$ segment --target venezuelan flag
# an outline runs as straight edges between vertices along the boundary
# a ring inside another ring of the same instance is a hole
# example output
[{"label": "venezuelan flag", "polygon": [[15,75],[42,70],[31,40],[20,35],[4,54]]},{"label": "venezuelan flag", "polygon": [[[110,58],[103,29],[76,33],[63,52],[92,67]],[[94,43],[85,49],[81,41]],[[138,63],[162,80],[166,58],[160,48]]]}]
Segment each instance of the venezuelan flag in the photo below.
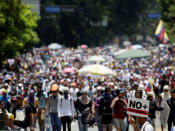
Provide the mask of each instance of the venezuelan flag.
[{"label": "venezuelan flag", "polygon": [[163,26],[163,22],[161,19],[156,29],[155,35],[160,39],[161,42],[162,40],[165,45],[169,40],[169,39],[166,32],[165,31],[164,24]]},{"label": "venezuelan flag", "polygon": [[163,42],[164,44],[168,43],[169,39],[166,32],[164,33]]},{"label": "venezuelan flag", "polygon": [[149,79],[149,81],[145,89],[146,89],[147,92],[153,92],[153,81],[151,76]]}]

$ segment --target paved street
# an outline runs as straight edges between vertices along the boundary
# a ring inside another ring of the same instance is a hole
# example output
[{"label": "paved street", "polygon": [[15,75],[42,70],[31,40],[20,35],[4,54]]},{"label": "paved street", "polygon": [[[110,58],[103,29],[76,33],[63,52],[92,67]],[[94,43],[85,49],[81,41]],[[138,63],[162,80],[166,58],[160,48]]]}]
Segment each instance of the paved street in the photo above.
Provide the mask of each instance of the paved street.
[{"label": "paved street", "polygon": [[[161,131],[160,123],[159,118],[159,116],[157,112],[156,126],[156,130],[154,131]],[[72,131],[79,131],[78,126],[78,122],[76,121],[77,122],[72,122]],[[89,127],[88,131],[98,131],[97,126],[93,126],[95,127]],[[134,131],[132,127],[131,128],[130,126],[129,131]],[[40,128],[35,128],[35,131],[39,131],[39,129]],[[112,130],[115,131],[115,129]],[[38,127],[38,125],[36,126]]]}]

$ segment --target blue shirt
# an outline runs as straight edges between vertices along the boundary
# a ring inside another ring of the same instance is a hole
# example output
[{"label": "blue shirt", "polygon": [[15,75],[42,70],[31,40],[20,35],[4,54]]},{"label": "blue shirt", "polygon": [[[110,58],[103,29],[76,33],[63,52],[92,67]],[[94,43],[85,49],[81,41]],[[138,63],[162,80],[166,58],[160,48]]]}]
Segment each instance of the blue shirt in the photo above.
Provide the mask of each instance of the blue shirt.
[{"label": "blue shirt", "polygon": [[39,109],[43,109],[46,108],[46,100],[45,99],[49,97],[47,95],[44,91],[40,97],[38,97],[38,103],[39,103],[38,107]]},{"label": "blue shirt", "polygon": [[5,109],[7,104],[9,97],[7,94],[5,98],[1,95],[0,97],[0,101],[1,99],[4,103],[4,104]]}]

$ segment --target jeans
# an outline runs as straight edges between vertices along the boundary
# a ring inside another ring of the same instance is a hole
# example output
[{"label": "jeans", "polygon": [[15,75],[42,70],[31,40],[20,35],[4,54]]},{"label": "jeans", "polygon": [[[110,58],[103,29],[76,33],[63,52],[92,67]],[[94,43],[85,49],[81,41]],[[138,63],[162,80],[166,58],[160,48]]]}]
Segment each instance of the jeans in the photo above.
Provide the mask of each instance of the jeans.
[{"label": "jeans", "polygon": [[83,124],[81,120],[81,116],[78,116],[78,119],[79,131],[88,131],[88,124]]},{"label": "jeans", "polygon": [[128,120],[127,116],[125,116],[124,121],[124,129],[123,127],[122,131],[126,131],[128,126]]},{"label": "jeans", "polygon": [[95,122],[96,122],[98,127],[98,131],[102,131],[103,130],[101,122],[101,118],[99,114],[99,108],[95,108]]},{"label": "jeans", "polygon": [[58,113],[50,113],[51,122],[52,126],[52,130],[55,131],[61,131],[61,121],[58,117]]}]

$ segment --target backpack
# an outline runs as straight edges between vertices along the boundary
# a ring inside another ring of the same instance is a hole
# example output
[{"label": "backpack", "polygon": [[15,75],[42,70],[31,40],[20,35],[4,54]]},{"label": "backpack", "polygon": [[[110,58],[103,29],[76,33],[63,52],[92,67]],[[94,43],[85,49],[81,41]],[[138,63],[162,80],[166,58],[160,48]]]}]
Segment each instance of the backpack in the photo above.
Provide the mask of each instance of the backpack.
[{"label": "backpack", "polygon": [[100,103],[100,111],[101,115],[112,115],[112,110],[110,106],[112,101],[112,97],[110,94],[110,98],[106,99],[106,97],[105,99],[103,95],[101,98]]}]

